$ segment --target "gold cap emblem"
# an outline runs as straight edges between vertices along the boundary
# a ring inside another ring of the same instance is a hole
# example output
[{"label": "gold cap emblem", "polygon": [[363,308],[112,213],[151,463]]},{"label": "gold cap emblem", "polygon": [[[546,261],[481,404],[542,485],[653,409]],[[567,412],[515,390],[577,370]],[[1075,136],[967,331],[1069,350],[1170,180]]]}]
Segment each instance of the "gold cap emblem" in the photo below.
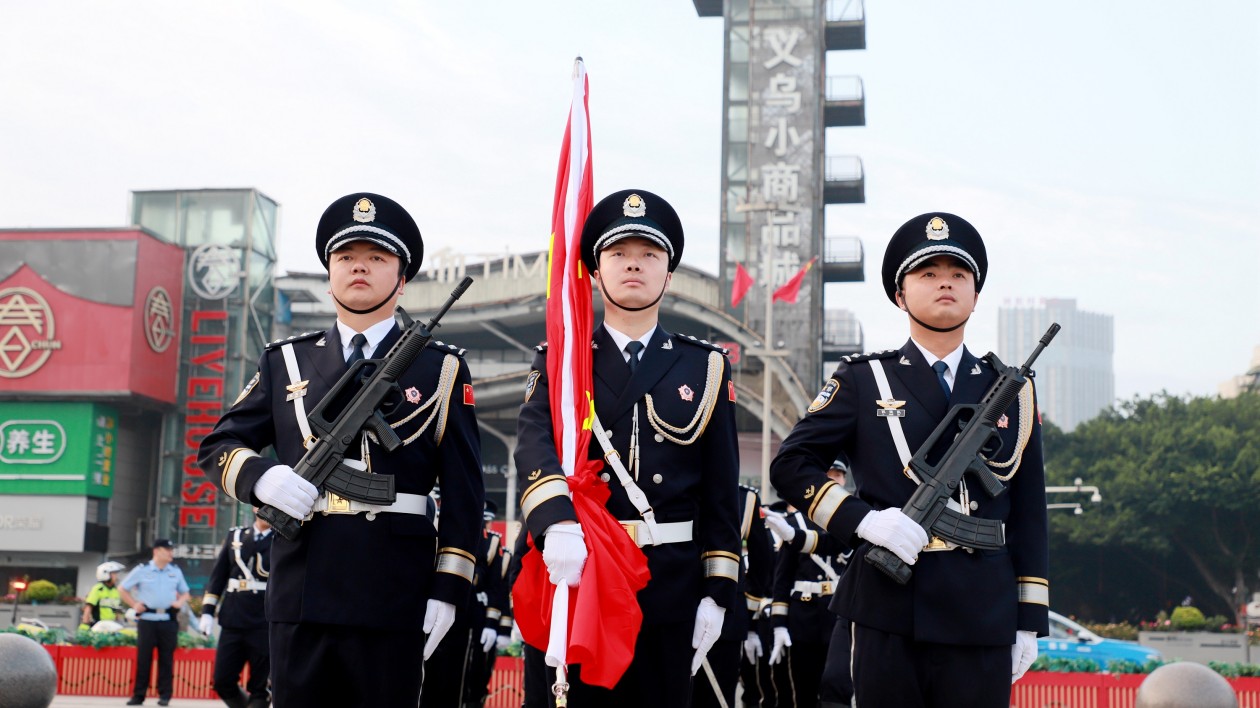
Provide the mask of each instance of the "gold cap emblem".
[{"label": "gold cap emblem", "polygon": [[646,213],[646,206],[644,201],[638,194],[630,194],[623,203],[623,214],[628,217],[644,217]]},{"label": "gold cap emblem", "polygon": [[368,223],[374,221],[376,213],[376,208],[372,201],[366,198],[361,198],[354,205],[352,216],[354,221],[362,223]]},{"label": "gold cap emblem", "polygon": [[926,229],[926,237],[930,240],[944,240],[949,238],[949,229],[947,224],[942,217],[936,216],[929,220]]}]

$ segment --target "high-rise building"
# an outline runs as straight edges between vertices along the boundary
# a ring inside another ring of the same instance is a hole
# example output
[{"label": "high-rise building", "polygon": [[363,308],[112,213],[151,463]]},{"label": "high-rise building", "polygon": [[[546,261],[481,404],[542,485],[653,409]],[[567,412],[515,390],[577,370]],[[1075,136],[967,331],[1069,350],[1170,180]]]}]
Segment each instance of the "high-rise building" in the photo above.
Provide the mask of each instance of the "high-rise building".
[{"label": "high-rise building", "polygon": [[1009,366],[1019,365],[1026,359],[1051,323],[1059,323],[1063,328],[1053,342],[1039,357],[1035,365],[1038,400],[1043,417],[1068,432],[1114,403],[1115,389],[1113,361],[1114,343],[1113,316],[1077,310],[1076,299],[1048,298],[1039,300],[1015,300],[1005,302],[999,310],[998,355]]},{"label": "high-rise building", "polygon": [[1245,392],[1260,393],[1260,345],[1254,349],[1250,365],[1246,372],[1234,377],[1219,385],[1219,395],[1223,398],[1233,398]]}]

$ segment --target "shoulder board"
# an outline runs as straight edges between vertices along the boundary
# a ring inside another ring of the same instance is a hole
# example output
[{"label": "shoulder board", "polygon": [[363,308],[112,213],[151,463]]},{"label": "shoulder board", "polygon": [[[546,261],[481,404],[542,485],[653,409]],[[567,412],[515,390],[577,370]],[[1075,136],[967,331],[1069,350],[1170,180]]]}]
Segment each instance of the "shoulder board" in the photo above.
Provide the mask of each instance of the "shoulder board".
[{"label": "shoulder board", "polygon": [[238,530],[244,531],[247,527],[243,526],[232,526],[234,527],[230,527],[229,532],[234,532]]},{"label": "shoulder board", "polygon": [[267,344],[265,348],[269,350],[282,346],[286,344],[304,340],[324,335],[325,331],[311,331],[276,340]]},{"label": "shoulder board", "polygon": [[674,336],[678,341],[691,344],[703,348],[719,352],[725,355],[729,353],[727,349],[718,345],[702,339],[698,339],[690,335],[676,334]]},{"label": "shoulder board", "polygon": [[432,340],[428,346],[444,353],[452,353],[460,357],[464,356],[466,349],[460,348],[443,342],[438,340]]},{"label": "shoulder board", "polygon": [[545,352],[547,348],[547,342],[545,341],[534,347],[535,351],[541,352]]},{"label": "shoulder board", "polygon": [[877,359],[882,359],[891,358],[898,355],[899,351],[890,349],[881,351],[856,355],[851,355],[842,357],[842,361],[850,364]]}]

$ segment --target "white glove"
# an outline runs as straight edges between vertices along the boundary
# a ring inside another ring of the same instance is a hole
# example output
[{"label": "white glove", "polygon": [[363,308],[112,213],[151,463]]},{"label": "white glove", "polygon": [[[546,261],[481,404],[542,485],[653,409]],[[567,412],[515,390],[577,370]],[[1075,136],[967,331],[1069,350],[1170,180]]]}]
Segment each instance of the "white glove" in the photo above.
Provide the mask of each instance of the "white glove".
[{"label": "white glove", "polygon": [[483,650],[484,653],[489,653],[494,646],[497,638],[497,634],[496,630],[489,628],[483,628],[480,639]]},{"label": "white glove", "polygon": [[749,631],[743,645],[744,653],[747,659],[750,664],[756,664],[758,659],[763,656],[763,647],[759,636],[753,631]]},{"label": "white glove", "polygon": [[787,627],[775,627],[773,631],[773,638],[774,642],[772,652],[770,656],[769,663],[773,665],[777,664],[784,658],[786,648],[792,646],[792,641]]},{"label": "white glove", "polygon": [[202,614],[199,619],[199,623],[198,625],[201,632],[205,635],[209,636],[212,632],[214,624],[214,618],[208,614]]},{"label": "white glove", "polygon": [[128,608],[124,614],[125,618],[129,621],[135,622],[138,618],[138,612],[133,608]]},{"label": "white glove", "polygon": [[704,659],[713,646],[720,637],[725,613],[725,609],[717,605],[711,597],[704,597],[698,607],[693,633],[692,646],[697,650],[693,658],[691,668],[691,676],[696,675]]},{"label": "white glove", "polygon": [[794,538],[796,534],[796,529],[791,526],[782,515],[774,512],[767,512],[765,519],[766,525],[785,542],[791,542]]},{"label": "white glove", "polygon": [[580,524],[566,524],[556,523],[548,527],[544,534],[545,543],[543,557],[551,582],[556,585],[565,582],[572,588],[579,585],[582,572],[587,556],[587,550],[584,540],[584,535]]},{"label": "white glove", "polygon": [[1012,646],[1012,684],[1021,678],[1038,656],[1038,645],[1035,632],[1021,630],[1016,633],[1016,641]]},{"label": "white glove", "polygon": [[858,536],[874,544],[888,549],[908,565],[913,565],[917,560],[918,554],[927,544],[929,540],[923,528],[907,516],[898,508],[889,508],[884,510],[868,512],[855,530]]},{"label": "white glove", "polygon": [[495,650],[498,652],[502,652],[511,646],[511,637],[504,635],[495,637]]},{"label": "white glove", "polygon": [[303,519],[309,514],[319,494],[317,488],[297,474],[287,465],[275,465],[266,471],[254,486],[254,494],[264,503],[273,506],[296,519]]},{"label": "white glove", "polygon": [[449,603],[430,598],[427,602],[426,612],[423,624],[423,631],[429,635],[425,643],[423,653],[423,659],[428,660],[453,624],[455,619],[455,606]]}]

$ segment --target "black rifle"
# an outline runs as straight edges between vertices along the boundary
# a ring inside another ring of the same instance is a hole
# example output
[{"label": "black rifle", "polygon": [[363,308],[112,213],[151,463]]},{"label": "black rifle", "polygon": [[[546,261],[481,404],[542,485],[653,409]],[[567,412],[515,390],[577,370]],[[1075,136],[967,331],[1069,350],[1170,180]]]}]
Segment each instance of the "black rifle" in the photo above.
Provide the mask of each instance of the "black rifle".
[{"label": "black rifle", "polygon": [[[978,481],[991,498],[1006,490],[986,464],[1002,446],[996,424],[1025,385],[1033,363],[1061,328],[1057,323],[1051,325],[1025,363],[1019,368],[1007,367],[991,352],[984,357],[1000,375],[979,404],[956,404],[909,462],[909,467],[922,482],[901,510],[929,534],[968,548],[995,550],[1005,545],[1004,525],[996,520],[967,516],[946,506],[966,473]],[[900,584],[907,584],[913,570],[891,551],[883,547],[873,546],[865,559]],[[956,435],[950,446],[937,464],[928,463],[927,455],[945,435]]]},{"label": "black rifle", "polygon": [[[396,500],[394,475],[372,474],[344,462],[346,452],[361,434],[372,433],[385,450],[393,452],[403,443],[385,418],[383,410],[397,404],[402,397],[397,381],[430,342],[442,316],[463,294],[474,280],[466,276],[427,325],[412,320],[400,306],[396,309],[404,327],[398,340],[383,359],[364,359],[356,361],[309,414],[308,419],[314,440],[293,471],[318,488],[348,499],[371,504],[388,505]],[[265,505],[257,513],[281,535],[290,540],[297,539],[303,520],[293,518],[273,506]]]}]

